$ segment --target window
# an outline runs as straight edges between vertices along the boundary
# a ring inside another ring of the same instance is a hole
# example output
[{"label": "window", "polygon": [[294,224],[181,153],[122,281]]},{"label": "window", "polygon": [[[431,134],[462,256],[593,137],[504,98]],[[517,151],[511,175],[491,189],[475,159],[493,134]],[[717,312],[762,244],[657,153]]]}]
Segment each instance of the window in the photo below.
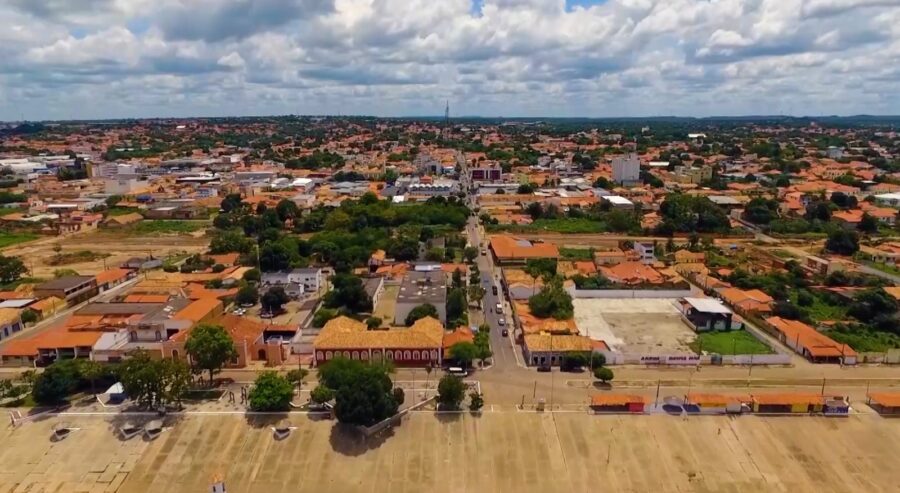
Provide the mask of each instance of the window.
[{"label": "window", "polygon": [[178,359],[179,355],[178,351],[173,349],[171,352],[172,358],[174,359]]},{"label": "window", "polygon": [[258,359],[260,360],[267,361],[267,357],[266,350],[264,349],[260,349],[258,352]]}]

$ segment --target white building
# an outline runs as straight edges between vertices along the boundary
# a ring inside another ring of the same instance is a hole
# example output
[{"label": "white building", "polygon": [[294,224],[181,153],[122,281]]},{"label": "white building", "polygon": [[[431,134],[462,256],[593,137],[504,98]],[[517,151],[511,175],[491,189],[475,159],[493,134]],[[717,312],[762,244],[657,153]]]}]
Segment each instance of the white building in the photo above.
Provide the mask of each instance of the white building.
[{"label": "white building", "polygon": [[606,195],[600,199],[609,203],[613,208],[629,210],[634,209],[634,204],[629,200],[623,197],[615,195]]},{"label": "white building", "polygon": [[634,250],[639,256],[641,262],[647,264],[651,263],[655,261],[655,257],[654,244],[651,242],[645,242],[635,241],[634,244]]},{"label": "white building", "polygon": [[612,177],[614,182],[621,184],[634,184],[640,182],[640,161],[636,153],[630,153],[626,155],[613,158],[612,163]]}]

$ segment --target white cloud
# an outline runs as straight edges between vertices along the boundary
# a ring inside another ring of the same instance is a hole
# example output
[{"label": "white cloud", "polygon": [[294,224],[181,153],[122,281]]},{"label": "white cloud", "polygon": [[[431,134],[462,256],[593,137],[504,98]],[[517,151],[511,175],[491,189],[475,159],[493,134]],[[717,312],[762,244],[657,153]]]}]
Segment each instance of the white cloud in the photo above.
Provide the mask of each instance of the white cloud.
[{"label": "white cloud", "polygon": [[99,116],[311,112],[334,113],[437,114],[448,97],[456,114],[549,115],[731,114],[772,112],[783,106],[807,113],[900,113],[900,70],[900,2],[894,0],[612,0],[568,6],[567,0],[482,0],[476,9],[471,0],[11,0],[0,5],[0,58],[0,118],[17,118],[24,106],[30,118],[72,117],[56,108],[89,108]]}]

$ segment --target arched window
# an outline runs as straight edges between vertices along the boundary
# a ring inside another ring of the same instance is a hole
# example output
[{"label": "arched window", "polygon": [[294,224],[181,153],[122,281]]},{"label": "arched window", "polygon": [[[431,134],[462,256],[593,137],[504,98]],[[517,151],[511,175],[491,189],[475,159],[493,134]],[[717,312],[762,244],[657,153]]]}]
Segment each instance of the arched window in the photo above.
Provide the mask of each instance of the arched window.
[{"label": "arched window", "polygon": [[171,352],[172,358],[174,359],[178,359],[179,355],[178,351],[174,349]]},{"label": "arched window", "polygon": [[325,358],[324,354],[322,351],[318,351],[317,354],[316,359],[319,360],[324,360]]},{"label": "arched window", "polygon": [[333,355],[332,351],[327,351],[326,354],[326,360],[331,360],[333,356]]},{"label": "arched window", "polygon": [[437,350],[432,350],[431,353],[431,358],[433,361],[437,361],[438,359],[438,354]]},{"label": "arched window", "polygon": [[411,360],[411,358],[412,356],[410,351],[408,350],[404,352],[403,359],[407,361]]},{"label": "arched window", "polygon": [[266,350],[264,349],[259,349],[258,354],[258,359],[260,360],[267,361],[267,357]]},{"label": "arched window", "polygon": [[420,352],[418,351],[413,351],[412,354],[413,360],[419,360],[420,358]]},{"label": "arched window", "polygon": [[393,359],[393,351],[389,350],[385,352],[387,360],[388,359],[391,360]]},{"label": "arched window", "polygon": [[369,355],[368,352],[364,351],[363,350],[360,354],[362,360],[367,360],[369,359]]},{"label": "arched window", "polygon": [[351,355],[349,351],[344,351],[343,353],[343,357],[347,359],[350,359],[351,357]]},{"label": "arched window", "polygon": [[352,354],[352,359],[354,360],[358,360],[359,358],[359,354],[357,351],[353,351]]}]

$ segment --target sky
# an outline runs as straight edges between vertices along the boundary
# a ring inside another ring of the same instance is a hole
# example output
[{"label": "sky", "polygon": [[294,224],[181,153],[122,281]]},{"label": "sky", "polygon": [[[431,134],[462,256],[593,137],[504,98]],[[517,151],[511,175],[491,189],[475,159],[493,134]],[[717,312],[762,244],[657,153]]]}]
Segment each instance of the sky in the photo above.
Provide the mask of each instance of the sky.
[{"label": "sky", "polygon": [[900,114],[900,0],[0,0],[0,113],[0,120],[21,120],[310,114],[400,116],[441,115],[448,100],[452,116],[558,117],[689,116],[778,114],[805,115]]}]

